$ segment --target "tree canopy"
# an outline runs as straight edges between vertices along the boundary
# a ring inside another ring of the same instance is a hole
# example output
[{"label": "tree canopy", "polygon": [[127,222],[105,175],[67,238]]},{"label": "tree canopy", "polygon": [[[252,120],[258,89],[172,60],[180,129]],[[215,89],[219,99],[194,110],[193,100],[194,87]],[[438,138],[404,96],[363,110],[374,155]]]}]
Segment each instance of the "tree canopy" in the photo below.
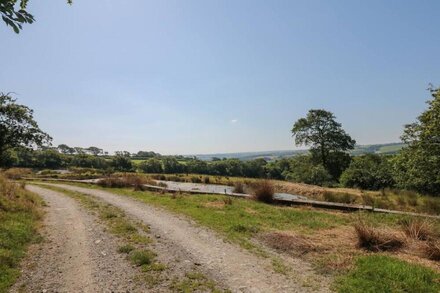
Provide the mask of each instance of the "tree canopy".
[{"label": "tree canopy", "polygon": [[351,138],[343,129],[341,124],[337,122],[334,114],[328,111],[320,109],[311,109],[305,118],[301,118],[295,122],[291,131],[297,146],[303,145],[307,146],[311,146],[310,151],[315,162],[322,164],[333,177],[336,181],[342,172],[349,165],[350,157],[343,152],[354,149],[356,141]]},{"label": "tree canopy", "polygon": [[433,99],[428,101],[428,109],[419,116],[416,122],[406,125],[402,139],[408,146],[401,150],[395,161],[395,165],[396,181],[400,187],[430,193],[436,195],[440,194],[440,88],[430,88],[429,90]]},{"label": "tree canopy", "polygon": [[40,129],[33,117],[33,110],[23,105],[17,104],[15,99],[10,96],[11,95],[0,93],[0,157],[1,159],[4,152],[9,149],[22,146],[27,147],[38,146],[42,146],[50,143],[51,137]]},{"label": "tree canopy", "polygon": [[[4,22],[13,29],[15,33],[19,33],[22,29],[22,25],[27,23],[31,24],[35,21],[34,16],[27,11],[27,7],[29,0],[0,0],[0,13]],[[72,4],[72,0],[67,0],[67,4]]]}]

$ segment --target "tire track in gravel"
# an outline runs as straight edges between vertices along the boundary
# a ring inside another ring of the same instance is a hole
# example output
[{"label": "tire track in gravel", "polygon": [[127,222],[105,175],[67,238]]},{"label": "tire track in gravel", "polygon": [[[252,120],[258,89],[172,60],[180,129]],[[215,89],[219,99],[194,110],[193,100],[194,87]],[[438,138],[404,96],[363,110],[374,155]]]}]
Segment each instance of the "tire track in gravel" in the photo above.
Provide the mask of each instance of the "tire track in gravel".
[{"label": "tire track in gravel", "polygon": [[45,238],[44,242],[31,248],[28,259],[25,261],[22,275],[13,287],[10,292],[126,292],[139,291],[133,279],[138,272],[126,261],[124,257],[116,252],[118,246],[115,238],[105,232],[103,227],[97,223],[95,218],[83,210],[75,200],[57,192],[27,184],[26,189],[41,196],[48,205],[44,222],[43,234]]},{"label": "tire track in gravel", "polygon": [[[44,185],[56,186],[67,190],[76,191],[96,197],[123,210],[129,215],[150,226],[152,232],[168,243],[175,249],[183,251],[189,255],[192,261],[198,265],[212,278],[235,292],[316,292],[316,289],[307,288],[283,275],[273,272],[270,261],[254,255],[230,243],[223,241],[217,234],[210,230],[196,225],[185,218],[130,198],[118,195],[105,191],[69,185],[44,183]],[[327,292],[329,288],[325,285],[317,291]]]}]

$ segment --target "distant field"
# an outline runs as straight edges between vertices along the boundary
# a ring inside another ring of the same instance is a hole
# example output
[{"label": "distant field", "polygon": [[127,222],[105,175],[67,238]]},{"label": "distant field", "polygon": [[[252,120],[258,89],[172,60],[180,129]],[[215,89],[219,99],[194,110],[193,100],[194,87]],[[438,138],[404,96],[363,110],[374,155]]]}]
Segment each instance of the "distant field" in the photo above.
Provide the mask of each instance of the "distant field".
[{"label": "distant field", "polygon": [[[282,150],[280,151],[275,151],[253,152],[231,153],[223,153],[211,154],[195,155],[198,159],[203,160],[211,160],[214,158],[234,158],[242,160],[251,160],[261,158],[268,160],[278,159],[307,153],[307,150]],[[388,154],[397,152],[405,145],[401,143],[391,143],[389,144],[358,145],[351,153],[353,155],[360,155],[370,153]]]},{"label": "distant field", "polygon": [[395,153],[401,150],[404,146],[404,144],[395,144],[397,145],[392,145],[384,146],[380,147],[378,151],[380,153]]}]

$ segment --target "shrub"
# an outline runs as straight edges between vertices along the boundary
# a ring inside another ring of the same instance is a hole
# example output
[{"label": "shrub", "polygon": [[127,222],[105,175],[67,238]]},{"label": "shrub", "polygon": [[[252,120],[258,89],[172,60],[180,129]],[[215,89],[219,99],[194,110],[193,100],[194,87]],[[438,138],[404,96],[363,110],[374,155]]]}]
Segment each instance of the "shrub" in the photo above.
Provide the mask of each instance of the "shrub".
[{"label": "shrub", "polygon": [[244,186],[242,182],[237,181],[237,182],[234,183],[234,187],[233,192],[235,193],[239,193],[243,194],[244,192]]},{"label": "shrub", "polygon": [[367,250],[375,252],[384,251],[392,251],[397,250],[404,245],[404,241],[400,238],[395,235],[377,230],[377,229],[372,227],[361,221],[361,222],[355,224],[355,230],[357,235],[358,241],[358,246]]},{"label": "shrub", "polygon": [[322,186],[331,184],[332,178],[328,171],[325,168],[325,167],[319,164],[315,164],[312,160],[310,156],[297,156],[299,157],[292,158],[290,164],[289,171],[284,174],[286,179],[295,182],[300,182],[308,184],[318,185]]},{"label": "shrub", "polygon": [[402,228],[405,234],[409,237],[418,240],[426,240],[430,239],[433,235],[434,234],[433,230],[433,226],[431,222],[425,219],[420,219],[408,218],[401,221]]},{"label": "shrub", "polygon": [[274,188],[273,184],[269,181],[268,180],[264,180],[256,183],[253,188],[254,188],[254,198],[255,200],[267,203],[272,203],[273,201],[274,192]]},{"label": "shrub", "polygon": [[203,182],[206,184],[210,184],[210,177],[206,176],[205,178],[204,176]]},{"label": "shrub", "polygon": [[385,157],[374,154],[369,154],[361,156],[355,157],[348,168],[342,173],[340,180],[341,184],[346,187],[351,187],[374,190],[378,190],[386,187],[390,187],[394,185],[394,181],[392,177],[391,167]]}]

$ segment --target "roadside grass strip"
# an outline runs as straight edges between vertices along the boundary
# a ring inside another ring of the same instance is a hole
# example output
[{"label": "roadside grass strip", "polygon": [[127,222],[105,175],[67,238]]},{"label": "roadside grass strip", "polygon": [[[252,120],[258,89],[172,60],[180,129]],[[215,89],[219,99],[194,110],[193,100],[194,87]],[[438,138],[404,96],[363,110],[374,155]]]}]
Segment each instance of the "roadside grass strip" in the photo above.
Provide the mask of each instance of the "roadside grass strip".
[{"label": "roadside grass strip", "polygon": [[23,187],[8,181],[0,176],[0,292],[7,292],[8,288],[13,285],[20,275],[20,262],[25,255],[28,244],[40,242],[42,238],[38,233],[38,229],[43,213],[41,209],[43,202],[38,196],[30,192],[26,191]]}]

